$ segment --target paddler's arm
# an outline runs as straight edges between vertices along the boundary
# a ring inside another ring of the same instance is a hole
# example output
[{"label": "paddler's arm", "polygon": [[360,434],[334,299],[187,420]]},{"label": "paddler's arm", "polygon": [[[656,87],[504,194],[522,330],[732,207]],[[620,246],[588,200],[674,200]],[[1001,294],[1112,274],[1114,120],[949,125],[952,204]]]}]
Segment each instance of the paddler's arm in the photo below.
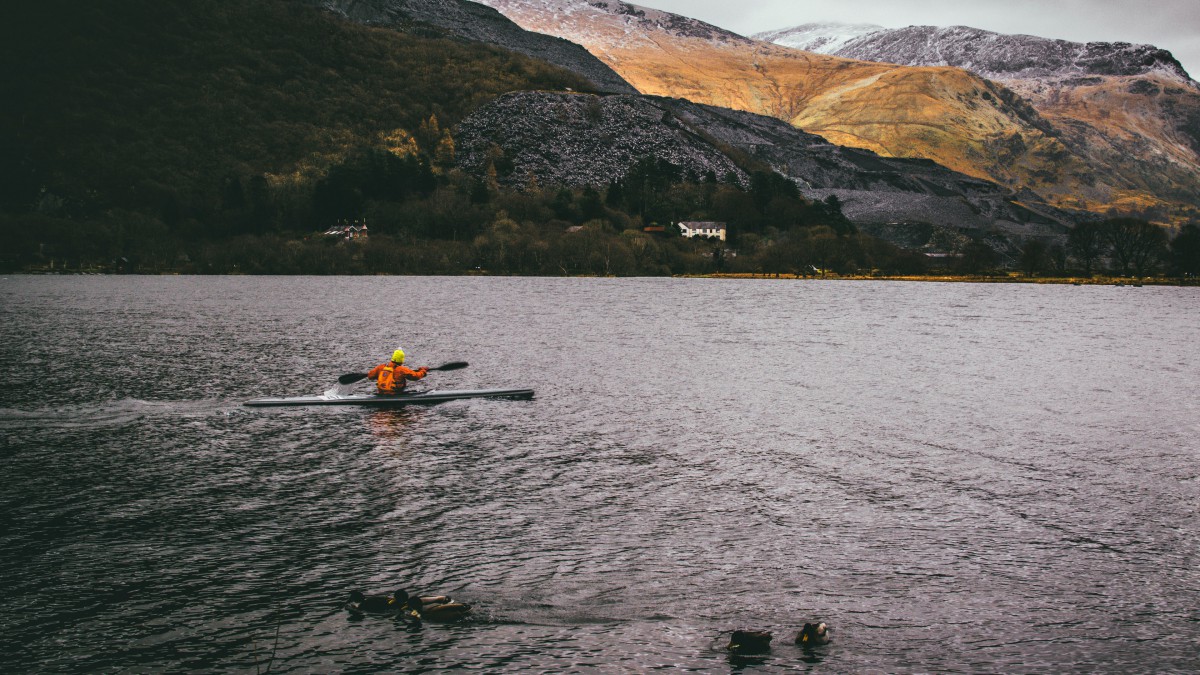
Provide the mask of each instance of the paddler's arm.
[{"label": "paddler's arm", "polygon": [[369,371],[367,377],[371,380],[377,380],[384,367],[387,364],[380,364],[375,367]]},{"label": "paddler's arm", "polygon": [[425,367],[422,367],[416,370],[413,370],[402,366],[401,371],[406,378],[412,380],[418,380],[424,378],[429,370]]}]

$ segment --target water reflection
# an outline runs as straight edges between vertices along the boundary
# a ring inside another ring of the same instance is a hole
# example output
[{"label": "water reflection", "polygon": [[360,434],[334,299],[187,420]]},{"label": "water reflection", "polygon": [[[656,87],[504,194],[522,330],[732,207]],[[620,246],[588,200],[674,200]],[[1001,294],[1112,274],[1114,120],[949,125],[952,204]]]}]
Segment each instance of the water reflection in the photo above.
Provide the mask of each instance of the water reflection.
[{"label": "water reflection", "polygon": [[374,437],[381,440],[393,440],[402,438],[415,430],[421,430],[420,423],[423,416],[421,410],[412,407],[389,410],[373,410],[366,415],[366,426]]},{"label": "water reflection", "polygon": [[822,646],[816,647],[799,647],[801,652],[800,661],[813,665],[822,663],[825,659],[825,653],[826,647]]}]

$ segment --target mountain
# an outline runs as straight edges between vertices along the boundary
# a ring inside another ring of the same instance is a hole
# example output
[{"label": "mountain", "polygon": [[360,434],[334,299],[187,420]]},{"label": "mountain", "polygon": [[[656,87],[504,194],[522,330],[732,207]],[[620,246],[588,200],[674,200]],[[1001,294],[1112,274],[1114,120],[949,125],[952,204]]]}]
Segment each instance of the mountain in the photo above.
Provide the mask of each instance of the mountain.
[{"label": "mountain", "polygon": [[869,151],[837,146],[774,118],[671,98],[644,96],[602,96],[547,92],[516,92],[501,97],[472,114],[460,124],[457,138],[459,165],[481,178],[502,161],[506,167],[497,180],[513,188],[530,184],[604,187],[623,178],[637,159],[648,156],[669,162],[694,177],[731,175],[745,185],[749,168],[774,169],[793,179],[807,196],[824,199],[836,195],[850,220],[874,227],[881,236],[894,239],[903,222],[921,222],[981,232],[998,231],[1020,236],[1049,236],[1064,233],[1071,216],[1041,204],[1030,194],[1028,203],[1019,203],[1002,187],[949,170],[927,160],[886,158]]},{"label": "mountain", "polygon": [[[988,179],[1015,191],[1030,190],[1063,209],[1149,216],[1162,221],[1194,218],[1200,200],[1195,182],[1187,178],[1195,165],[1186,129],[1196,127],[1191,98],[1175,94],[1186,85],[1151,81],[1146,84],[1098,82],[1098,90],[1078,90],[1082,97],[1069,101],[1076,113],[1067,117],[1057,108],[1040,108],[1022,91],[959,67],[944,65],[913,66],[842,58],[749,39],[694,19],[611,0],[478,0],[497,9],[526,29],[556,35],[582,44],[642,92],[774,116],[837,143],[871,150],[885,156],[927,158],[971,176]],[[823,31],[817,38],[839,50],[878,33],[869,25]],[[1134,102],[1150,108],[1134,110],[1133,120],[1120,119]],[[1142,91],[1166,93],[1157,102]],[[1108,121],[1100,125],[1086,115]],[[786,35],[774,38],[787,45]]]},{"label": "mountain", "polygon": [[[765,114],[789,121],[844,87],[894,91],[895,86],[908,85],[940,74],[944,69],[918,70],[811,54],[752,40],[698,20],[618,1],[596,0],[478,0],[497,9],[525,29],[562,37],[581,44],[619,73],[643,94],[679,97],[708,104]],[[876,82],[887,73],[894,79],[883,85]]]},{"label": "mountain", "polygon": [[353,21],[368,25],[402,29],[408,32],[421,25],[435,27],[437,34],[449,34],[471,41],[489,44],[547,62],[578,74],[588,80],[596,91],[612,93],[636,93],[635,89],[611,69],[578,45],[563,39],[524,30],[495,10],[464,0],[305,0],[310,4],[318,6]]},{"label": "mountain", "polygon": [[[312,185],[361,151],[382,148],[410,158],[417,149],[433,158],[442,132],[428,128],[432,116],[454,133],[459,166],[482,177],[479,157],[497,143],[513,158],[514,171],[499,178],[509,186],[524,187],[530,175],[543,184],[604,185],[646,155],[671,163],[697,175],[736,176],[744,185],[749,171],[779,169],[819,198],[841,191],[847,214],[858,222],[916,220],[975,228],[989,228],[994,218],[1018,228],[1039,220],[1011,202],[1013,195],[995,185],[924,162],[883,159],[869,152],[839,148],[774,119],[671,100],[630,95],[589,96],[581,91],[627,89],[591,54],[560,39],[528,33],[489,8],[459,0],[261,1],[246,5],[128,0],[82,9],[62,0],[30,6],[18,38],[4,43],[5,64],[24,76],[6,79],[6,99],[16,103],[1,109],[0,210],[73,219],[124,220],[124,210],[146,215],[147,227],[180,228],[194,234],[230,234],[314,226],[379,190],[370,186],[312,192]],[[710,27],[684,22],[679,29],[695,36],[756,44]],[[571,72],[510,51],[500,45],[519,45],[526,52],[550,51]],[[1062,218],[1027,194],[1021,200],[1049,214],[1046,225]],[[335,172],[340,182],[372,159]],[[35,46],[52,43],[59,49],[46,57]],[[508,96],[488,105],[505,91],[542,90]],[[560,122],[581,116],[587,122],[576,127]]]},{"label": "mountain", "polygon": [[1190,77],[1170,52],[1150,45],[1100,42],[1081,43],[1023,35],[1008,35],[962,26],[947,27],[919,26],[891,29],[869,24],[810,23],[792,28],[755,34],[755,38],[794,48],[850,58],[908,65],[943,65],[963,68],[992,79],[1053,80],[1086,76],[1125,76],[1160,75],[1184,84],[1191,83]]},{"label": "mountain", "polygon": [[[934,164],[882,158],[873,153],[841,148],[775,120],[667,99],[626,96],[603,97],[529,92],[510,94],[470,116],[455,130],[459,166],[479,177],[485,177],[487,163],[498,145],[510,170],[497,177],[501,185],[522,189],[532,180],[539,184],[602,187],[624,175],[640,158],[649,156],[672,164],[693,175],[735,175],[746,183],[745,156],[791,176],[812,195],[822,198],[835,193],[847,202],[845,212],[859,223],[918,220],[973,229],[997,227],[1012,233],[1057,233],[1072,216],[1045,205],[1034,194],[1021,195],[1039,213],[1014,203],[1012,193],[990,182],[977,180]],[[368,25],[411,29],[414,22],[433,25],[462,37],[536,55],[571,42],[524,31],[491,8],[450,0],[319,0],[317,4],[335,13]],[[617,10],[636,23],[663,26],[677,35],[739,47],[776,49],[695,20],[623,5]],[[569,60],[557,56],[553,63],[596,80],[598,60],[580,47]],[[645,46],[652,34],[622,30],[620,34]],[[598,9],[599,2],[578,8],[585,13]],[[611,84],[598,89],[610,94],[619,87]],[[1030,111],[1010,108],[1010,115],[1019,116]],[[887,71],[866,63],[858,66]]]},{"label": "mountain", "polygon": [[869,149],[884,156],[925,158],[971,176],[988,179],[1014,190],[1049,179],[1058,184],[1088,180],[1090,167],[1061,144],[1054,129],[1028,103],[1004,87],[958,68],[937,67],[915,68],[845,59],[791,49],[744,37],[693,19],[624,3],[605,0],[479,0],[498,9],[526,29],[558,35],[584,45],[642,92],[774,116],[837,144]]},{"label": "mountain", "polygon": [[[1200,170],[1200,87],[1169,52],[1150,45],[1098,42],[1080,43],[1022,35],[1007,35],[961,26],[946,28],[919,26],[895,29],[857,25],[808,24],[756,36],[780,44],[844,57],[914,66],[954,66],[996,81],[1025,98],[1054,127],[1065,147],[1095,171],[1096,181],[1058,185],[1058,203],[1097,210],[1108,206],[1165,220],[1195,218],[1200,200],[1200,183],[1195,177]],[[1042,193],[1053,192],[1055,186],[1045,185]]]}]

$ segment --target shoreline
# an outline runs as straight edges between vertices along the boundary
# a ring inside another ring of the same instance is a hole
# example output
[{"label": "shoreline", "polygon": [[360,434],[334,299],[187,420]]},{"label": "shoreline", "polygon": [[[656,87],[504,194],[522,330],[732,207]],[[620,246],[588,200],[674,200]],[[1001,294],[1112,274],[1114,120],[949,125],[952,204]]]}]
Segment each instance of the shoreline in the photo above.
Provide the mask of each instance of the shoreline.
[{"label": "shoreline", "polygon": [[[664,275],[660,277],[642,276],[623,277],[592,275],[568,275],[572,278],[660,278],[804,281],[877,281],[967,283],[1116,286],[1170,286],[1181,287],[1200,286],[1200,278],[1156,277],[1115,277],[1111,276],[1029,277],[1019,273],[1003,275],[843,275],[836,274],[812,275],[741,273],[695,274]],[[186,276],[209,277],[232,276],[313,276],[329,277],[352,276],[438,276],[455,277],[459,276],[492,277],[568,278],[561,275],[537,275],[493,274],[477,271],[446,275],[356,274],[327,275],[321,274],[261,275],[239,273],[213,274],[199,274],[176,271],[164,271],[149,273],[120,273],[97,270],[65,271],[61,270],[27,270],[12,272],[1,272],[0,276]]]},{"label": "shoreline", "polygon": [[802,281],[891,281],[914,282],[972,283],[1021,284],[1117,286],[1200,286],[1200,279],[1187,279],[1160,277],[1143,277],[1139,278],[1102,276],[1082,277],[1029,277],[1019,274],[1005,275],[900,275],[807,275],[734,273],[716,273],[704,275],[678,275],[682,278],[759,279]]}]

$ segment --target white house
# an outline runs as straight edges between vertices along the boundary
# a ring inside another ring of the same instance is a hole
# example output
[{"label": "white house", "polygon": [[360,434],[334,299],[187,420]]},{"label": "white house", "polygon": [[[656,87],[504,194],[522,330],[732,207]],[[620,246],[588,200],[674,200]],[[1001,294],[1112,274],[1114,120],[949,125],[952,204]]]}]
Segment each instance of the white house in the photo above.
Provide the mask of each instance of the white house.
[{"label": "white house", "polygon": [[726,223],[722,222],[698,221],[688,221],[677,223],[683,237],[715,237],[722,241],[726,241]]},{"label": "white house", "polygon": [[325,231],[323,234],[327,236],[333,236],[350,240],[368,237],[368,229],[365,219],[360,225],[358,221],[354,221],[352,225],[345,221],[339,221],[338,224]]}]

